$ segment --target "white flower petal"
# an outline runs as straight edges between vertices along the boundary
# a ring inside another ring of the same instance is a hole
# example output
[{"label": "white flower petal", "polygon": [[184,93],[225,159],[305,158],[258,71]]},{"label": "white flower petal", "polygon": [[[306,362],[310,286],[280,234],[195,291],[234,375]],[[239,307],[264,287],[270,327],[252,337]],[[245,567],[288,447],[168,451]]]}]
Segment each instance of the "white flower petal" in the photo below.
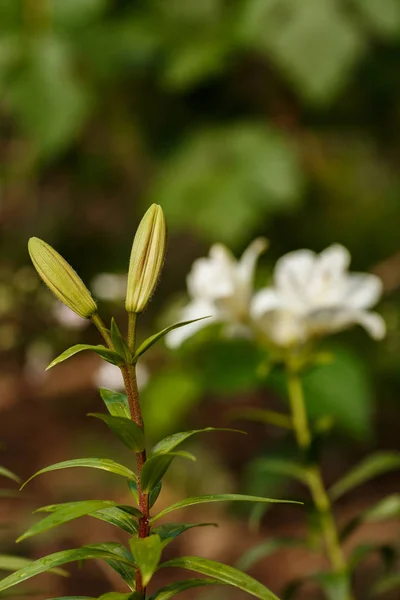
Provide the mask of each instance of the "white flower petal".
[{"label": "white flower petal", "polygon": [[374,340],[380,340],[384,338],[386,334],[386,324],[382,316],[377,313],[373,312],[360,311],[358,314],[357,322],[365,329]]},{"label": "white flower petal", "polygon": [[271,287],[267,288],[264,288],[257,292],[253,297],[251,301],[250,309],[250,313],[253,319],[257,320],[259,318],[265,315],[266,313],[282,308],[282,303],[276,291]]},{"label": "white flower petal", "polygon": [[219,320],[215,307],[209,302],[202,300],[195,300],[186,306],[180,314],[180,321],[186,321],[207,316],[211,317],[170,331],[165,337],[166,345],[171,348],[177,348],[187,339],[203,328],[214,322]]},{"label": "white flower petal", "polygon": [[200,298],[211,299],[229,296],[234,293],[235,279],[235,272],[236,262],[229,250],[222,245],[216,243],[210,250],[209,257],[199,259],[194,262],[192,269],[187,278],[187,283],[189,294],[194,298]]},{"label": "white flower petal", "polygon": [[321,252],[317,259],[318,266],[321,266],[323,270],[325,267],[329,267],[329,270],[336,273],[343,273],[349,267],[351,260],[351,256],[349,252],[343,245],[339,244],[333,244]]},{"label": "white flower petal", "polygon": [[310,250],[299,250],[287,254],[277,261],[274,278],[277,291],[288,308],[297,312],[301,312],[309,307],[310,301],[308,286],[315,266],[316,258],[315,253]]},{"label": "white flower petal", "polygon": [[243,284],[248,287],[251,294],[251,292],[256,264],[259,257],[268,247],[268,241],[264,238],[257,238],[250,244],[244,252],[237,266],[237,273],[238,277]]},{"label": "white flower petal", "polygon": [[304,320],[288,310],[274,310],[260,317],[257,322],[261,330],[271,342],[278,346],[286,348],[292,346],[296,346],[305,341],[306,337],[306,331],[304,325]]},{"label": "white flower petal", "polygon": [[346,289],[345,300],[347,305],[353,308],[363,309],[372,307],[377,303],[381,296],[383,287],[381,279],[375,275],[371,274],[357,273],[349,274],[346,280]]}]

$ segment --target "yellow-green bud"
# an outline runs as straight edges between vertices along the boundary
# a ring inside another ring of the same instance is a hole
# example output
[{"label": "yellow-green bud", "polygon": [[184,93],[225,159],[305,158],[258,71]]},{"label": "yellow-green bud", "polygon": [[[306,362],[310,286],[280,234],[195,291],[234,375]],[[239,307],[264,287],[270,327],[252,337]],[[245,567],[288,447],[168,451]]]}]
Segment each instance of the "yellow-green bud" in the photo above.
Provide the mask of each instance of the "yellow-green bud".
[{"label": "yellow-green bud", "polygon": [[126,309],[129,313],[139,313],[143,311],[150,299],[158,280],[163,264],[165,254],[166,240],[166,224],[164,215],[162,209],[159,205],[153,204],[147,211],[140,223],[134,239],[131,253],[128,278],[126,301],[125,305]]},{"label": "yellow-green bud", "polygon": [[68,307],[81,317],[88,318],[97,312],[97,306],[89,291],[75,271],[62,256],[49,245],[38,238],[34,238],[29,239],[28,247],[29,253],[34,266],[43,281],[55,295],[60,300]]}]

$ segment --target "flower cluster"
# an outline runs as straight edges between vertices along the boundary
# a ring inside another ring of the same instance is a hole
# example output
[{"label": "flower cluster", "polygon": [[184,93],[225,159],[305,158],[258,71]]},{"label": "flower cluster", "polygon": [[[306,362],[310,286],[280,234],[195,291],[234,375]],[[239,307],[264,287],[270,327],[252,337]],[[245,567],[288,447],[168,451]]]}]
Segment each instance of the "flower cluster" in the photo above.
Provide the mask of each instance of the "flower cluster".
[{"label": "flower cluster", "polygon": [[369,310],[378,302],[382,292],[382,281],[374,274],[360,273],[349,273],[350,255],[346,248],[338,244],[332,245],[319,254],[306,250],[300,250],[289,253],[278,260],[273,275],[273,285],[254,292],[254,273],[257,260],[260,254],[266,247],[265,241],[258,239],[251,244],[237,262],[227,248],[221,245],[213,245],[208,257],[199,259],[195,262],[187,279],[188,290],[191,300],[182,312],[182,319],[193,319],[210,314],[209,320],[197,322],[184,329],[172,331],[167,337],[169,347],[177,347],[188,337],[212,322],[224,323],[228,328],[228,333],[262,335],[272,344],[281,348],[293,348],[319,337],[346,329],[356,324],[363,326],[373,339],[379,340],[385,336],[385,322],[380,315]]}]

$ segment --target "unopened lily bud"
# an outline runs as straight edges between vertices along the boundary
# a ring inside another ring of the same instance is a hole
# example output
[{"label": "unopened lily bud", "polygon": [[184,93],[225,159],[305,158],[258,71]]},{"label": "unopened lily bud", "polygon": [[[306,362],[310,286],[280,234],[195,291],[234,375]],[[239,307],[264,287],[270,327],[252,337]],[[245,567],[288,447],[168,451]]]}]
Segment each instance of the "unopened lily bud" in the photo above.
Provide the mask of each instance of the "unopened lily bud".
[{"label": "unopened lily bud", "polygon": [[131,253],[128,277],[126,304],[126,310],[130,313],[139,313],[143,311],[150,299],[158,280],[163,264],[165,254],[166,240],[166,224],[164,215],[162,209],[159,205],[153,204],[147,211],[140,223],[135,236]]},{"label": "unopened lily bud", "polygon": [[38,238],[34,238],[29,239],[28,247],[29,253],[34,266],[43,281],[55,295],[60,300],[70,309],[83,318],[89,318],[97,312],[97,306],[89,291],[75,271],[61,255],[49,245]]}]

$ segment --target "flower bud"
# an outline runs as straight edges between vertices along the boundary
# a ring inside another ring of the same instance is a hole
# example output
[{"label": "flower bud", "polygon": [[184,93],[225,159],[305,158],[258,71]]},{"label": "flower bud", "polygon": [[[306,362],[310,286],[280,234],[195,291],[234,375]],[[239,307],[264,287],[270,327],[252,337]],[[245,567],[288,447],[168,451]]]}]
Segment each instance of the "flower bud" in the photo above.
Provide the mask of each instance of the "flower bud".
[{"label": "flower bud", "polygon": [[38,238],[33,237],[29,239],[28,247],[29,253],[34,266],[43,281],[55,295],[60,300],[70,309],[83,318],[88,318],[97,312],[97,306],[89,291],[84,284],[78,275],[62,256],[49,245]]},{"label": "flower bud", "polygon": [[162,209],[159,205],[153,204],[147,211],[140,223],[135,236],[131,253],[128,278],[126,301],[125,305],[126,309],[129,313],[139,313],[143,311],[150,299],[158,280],[163,264],[165,254],[166,240],[166,224],[164,215]]}]

